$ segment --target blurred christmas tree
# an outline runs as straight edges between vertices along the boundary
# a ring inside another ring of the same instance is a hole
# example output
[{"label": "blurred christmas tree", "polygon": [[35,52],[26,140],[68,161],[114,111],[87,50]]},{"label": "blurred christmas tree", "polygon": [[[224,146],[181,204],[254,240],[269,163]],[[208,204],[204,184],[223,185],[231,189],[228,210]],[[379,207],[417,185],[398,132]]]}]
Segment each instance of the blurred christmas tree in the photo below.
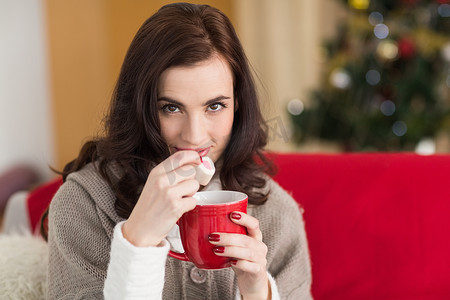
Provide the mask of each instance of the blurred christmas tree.
[{"label": "blurred christmas tree", "polygon": [[310,106],[302,110],[302,103],[297,100],[289,102],[288,107],[293,123],[293,136],[297,142],[302,143],[311,138],[339,142],[344,150],[359,151],[363,150],[396,151],[413,151],[418,142],[426,138],[434,138],[438,132],[450,132],[450,7],[449,0],[376,0],[350,0],[344,2],[349,13],[347,21],[338,31],[337,37],[326,44],[327,62],[320,89],[312,92]]}]

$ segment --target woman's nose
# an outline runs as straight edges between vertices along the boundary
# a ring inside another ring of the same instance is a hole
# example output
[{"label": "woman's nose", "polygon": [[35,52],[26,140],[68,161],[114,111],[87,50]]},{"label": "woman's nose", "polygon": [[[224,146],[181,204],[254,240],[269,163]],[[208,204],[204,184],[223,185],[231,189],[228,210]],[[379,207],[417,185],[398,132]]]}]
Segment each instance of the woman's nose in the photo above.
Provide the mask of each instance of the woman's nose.
[{"label": "woman's nose", "polygon": [[196,147],[201,147],[203,143],[207,142],[207,122],[202,117],[197,115],[187,117],[186,123],[182,129],[182,137],[185,143],[189,144],[189,146]]}]

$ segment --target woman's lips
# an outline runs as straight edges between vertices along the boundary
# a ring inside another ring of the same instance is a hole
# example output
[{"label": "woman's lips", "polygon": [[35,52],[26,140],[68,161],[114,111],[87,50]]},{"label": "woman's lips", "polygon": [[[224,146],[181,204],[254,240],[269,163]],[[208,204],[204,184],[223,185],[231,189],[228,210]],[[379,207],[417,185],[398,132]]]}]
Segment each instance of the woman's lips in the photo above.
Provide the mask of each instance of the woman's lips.
[{"label": "woman's lips", "polygon": [[206,156],[208,153],[210,149],[210,147],[206,147],[208,148],[195,149],[189,148],[175,148],[177,152],[178,151],[185,151],[183,150],[196,151],[199,155],[201,157]]},{"label": "woman's lips", "polygon": [[208,153],[210,149],[209,147],[207,148],[205,148],[200,151],[197,151],[201,157],[206,156]]}]

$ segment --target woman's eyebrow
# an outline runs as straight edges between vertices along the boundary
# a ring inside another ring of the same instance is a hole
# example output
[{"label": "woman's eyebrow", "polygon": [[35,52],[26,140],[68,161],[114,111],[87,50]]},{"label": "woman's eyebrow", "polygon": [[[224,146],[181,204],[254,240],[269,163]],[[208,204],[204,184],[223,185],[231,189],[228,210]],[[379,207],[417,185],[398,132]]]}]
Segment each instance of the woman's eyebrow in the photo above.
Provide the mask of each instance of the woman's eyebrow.
[{"label": "woman's eyebrow", "polygon": [[157,101],[159,102],[160,101],[164,101],[168,102],[172,104],[176,104],[178,106],[183,107],[184,105],[180,102],[176,100],[166,97],[158,97]]},{"label": "woman's eyebrow", "polygon": [[[221,95],[209,100],[204,103],[204,106],[207,106],[212,104],[218,101],[231,99],[230,97]],[[184,106],[184,104],[178,101],[168,97],[164,97],[164,96],[162,97],[158,97],[157,101],[165,101],[176,105],[182,107]]]},{"label": "woman's eyebrow", "polygon": [[216,102],[223,100],[227,100],[231,99],[230,97],[226,96],[220,96],[216,97],[205,102],[204,106],[207,106],[215,103]]}]

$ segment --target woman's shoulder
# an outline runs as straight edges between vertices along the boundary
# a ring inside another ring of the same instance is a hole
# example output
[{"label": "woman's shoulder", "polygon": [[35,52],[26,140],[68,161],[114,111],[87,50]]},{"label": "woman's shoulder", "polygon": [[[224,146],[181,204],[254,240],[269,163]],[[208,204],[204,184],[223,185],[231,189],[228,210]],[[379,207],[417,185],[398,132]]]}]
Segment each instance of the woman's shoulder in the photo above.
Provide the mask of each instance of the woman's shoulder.
[{"label": "woman's shoulder", "polygon": [[272,206],[276,206],[280,208],[284,208],[290,210],[292,209],[297,210],[299,209],[299,205],[297,201],[292,197],[292,194],[287,191],[282,187],[272,178],[268,177],[266,182],[266,187],[269,192],[269,196],[266,204]]},{"label": "woman's shoulder", "polygon": [[295,249],[300,249],[306,243],[305,238],[303,217],[299,206],[288,191],[284,189],[276,182],[271,178],[267,178],[266,189],[270,191],[268,199],[264,204],[250,208],[249,213],[257,219],[258,218],[264,241],[269,249],[268,260],[271,262],[275,261],[278,254],[280,259],[284,259],[286,254],[286,249],[294,249],[293,251],[298,251]]},{"label": "woman's shoulder", "polygon": [[99,185],[98,186],[102,187],[107,184],[105,180],[100,173],[98,169],[98,164],[93,163],[89,163],[79,170],[69,174],[67,178],[66,182],[75,182],[79,184],[88,188],[91,186]]},{"label": "woman's shoulder", "polygon": [[119,221],[114,210],[115,195],[108,182],[103,178],[95,164],[91,163],[85,166],[81,169],[68,175],[66,180],[60,188],[54,197],[51,204],[55,207],[63,208],[71,207],[77,205],[78,209],[92,207],[98,207],[94,210],[99,210]]},{"label": "woman's shoulder", "polygon": [[267,201],[263,204],[258,206],[254,206],[250,209],[257,214],[272,215],[272,216],[276,215],[285,216],[291,218],[301,218],[300,208],[298,203],[294,199],[290,193],[284,189],[275,181],[271,177],[267,176],[266,179],[266,185],[262,191],[265,193],[268,193],[268,197]]}]

